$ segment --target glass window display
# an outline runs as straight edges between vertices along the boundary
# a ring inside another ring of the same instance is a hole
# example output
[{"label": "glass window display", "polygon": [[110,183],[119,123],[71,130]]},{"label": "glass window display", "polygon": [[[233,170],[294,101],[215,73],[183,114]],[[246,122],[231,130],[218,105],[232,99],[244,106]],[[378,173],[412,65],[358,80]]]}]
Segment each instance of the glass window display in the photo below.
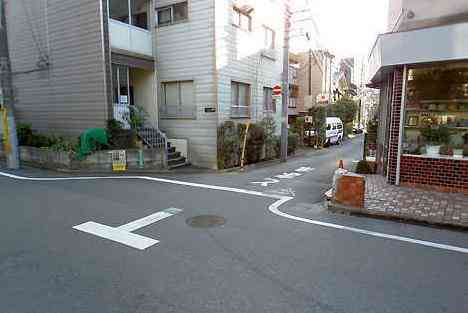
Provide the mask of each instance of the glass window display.
[{"label": "glass window display", "polygon": [[464,158],[468,157],[468,63],[457,63],[455,64],[447,64],[429,67],[418,67],[410,68],[408,72],[404,124],[403,153],[407,154],[426,155],[433,157],[439,157]]}]

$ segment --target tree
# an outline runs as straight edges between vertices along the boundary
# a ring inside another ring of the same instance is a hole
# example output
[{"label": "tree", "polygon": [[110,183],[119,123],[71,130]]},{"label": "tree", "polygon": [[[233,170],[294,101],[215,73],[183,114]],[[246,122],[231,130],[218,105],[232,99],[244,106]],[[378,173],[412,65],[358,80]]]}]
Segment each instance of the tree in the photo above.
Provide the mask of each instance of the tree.
[{"label": "tree", "polygon": [[347,97],[343,97],[334,103],[329,106],[327,114],[329,116],[339,117],[342,121],[345,124],[353,122],[358,111],[358,104],[353,100]]}]

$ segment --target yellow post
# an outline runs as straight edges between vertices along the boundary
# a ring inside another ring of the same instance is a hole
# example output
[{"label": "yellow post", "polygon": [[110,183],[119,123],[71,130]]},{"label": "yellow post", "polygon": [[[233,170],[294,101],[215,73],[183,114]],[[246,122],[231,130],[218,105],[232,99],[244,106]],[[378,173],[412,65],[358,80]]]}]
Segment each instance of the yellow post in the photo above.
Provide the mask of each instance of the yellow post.
[{"label": "yellow post", "polygon": [[243,171],[244,167],[245,150],[246,146],[247,139],[248,133],[250,126],[250,122],[247,122],[247,124],[244,138],[242,151],[241,160],[241,171]]},{"label": "yellow post", "polygon": [[2,120],[3,130],[3,134],[4,152],[7,154],[11,153],[11,147],[12,149],[9,139],[9,131],[8,122],[7,109],[3,108],[4,109],[0,109],[1,116]]}]

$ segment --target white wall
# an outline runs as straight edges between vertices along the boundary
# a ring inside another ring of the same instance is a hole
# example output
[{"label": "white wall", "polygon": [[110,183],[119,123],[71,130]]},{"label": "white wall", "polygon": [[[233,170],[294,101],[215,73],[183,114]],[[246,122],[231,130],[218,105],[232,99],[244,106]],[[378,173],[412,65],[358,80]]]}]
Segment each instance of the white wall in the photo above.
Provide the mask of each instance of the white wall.
[{"label": "white wall", "polygon": [[[231,97],[231,81],[237,81],[251,84],[251,117],[253,121],[259,121],[265,116],[263,110],[263,87],[272,87],[276,84],[281,83],[282,61],[284,10],[283,1],[262,0],[250,1],[242,1],[243,4],[247,4],[253,7],[252,18],[252,31],[248,32],[232,25],[232,8],[236,1],[228,0],[216,0],[216,65],[218,72],[218,93],[219,115],[220,122],[230,119]],[[267,52],[273,59],[262,57],[264,38],[263,25],[275,30],[275,49]],[[277,111],[274,116],[278,123],[277,131],[279,131],[281,100],[277,100]]]},{"label": "white wall", "polygon": [[[211,168],[216,168],[217,158],[217,113],[205,113],[205,107],[216,107],[216,101],[214,75],[214,6],[215,0],[189,0],[189,18],[187,22],[156,28],[155,33],[155,47],[157,58],[159,81],[194,80],[194,102],[197,107],[196,119],[160,119],[160,127],[162,131],[166,132],[169,138],[189,139],[189,161],[194,165]],[[156,1],[156,6],[160,7],[181,1],[171,0]]]},{"label": "white wall", "polygon": [[387,27],[387,31],[392,31],[392,30],[400,15],[403,5],[404,0],[389,0],[388,16]]},{"label": "white wall", "polygon": [[134,98],[135,104],[143,107],[149,116],[149,120],[153,126],[157,126],[158,116],[157,103],[156,101],[155,76],[154,72],[135,68],[130,68],[130,80],[133,86]]},{"label": "white wall", "polygon": [[449,25],[415,30],[411,31],[380,35],[370,57],[369,72],[371,81],[380,79],[376,75],[384,67],[396,65],[424,63],[447,61],[465,60],[468,59],[468,23],[461,23]]},{"label": "white wall", "polygon": [[[159,82],[189,80],[194,80],[194,94],[197,111],[196,119],[160,119],[160,128],[171,138],[189,139],[189,159],[192,164],[216,169],[217,163],[217,128],[220,123],[230,118],[231,96],[231,80],[251,84],[252,117],[255,122],[264,118],[263,105],[263,87],[270,87],[281,82],[284,10],[282,0],[244,0],[243,3],[251,4],[254,8],[252,15],[252,32],[243,31],[232,25],[232,12],[233,0],[189,0],[189,22],[155,28],[155,49],[157,58]],[[259,56],[263,48],[264,36],[262,24],[276,30],[275,49],[268,53],[274,56],[274,60]],[[160,7],[177,2],[176,0],[162,0],[156,2],[156,6]],[[276,118],[279,126],[282,101],[278,100]],[[215,113],[205,112],[205,108],[217,108]]]},{"label": "white wall", "polygon": [[389,5],[389,13],[388,32],[397,21],[397,20],[402,8],[406,12],[410,11],[415,14],[413,18],[409,19],[405,13],[400,21],[399,26],[396,30],[400,31],[439,25],[450,23],[449,21],[445,21],[444,18],[459,15],[468,14],[468,0],[390,0]]}]

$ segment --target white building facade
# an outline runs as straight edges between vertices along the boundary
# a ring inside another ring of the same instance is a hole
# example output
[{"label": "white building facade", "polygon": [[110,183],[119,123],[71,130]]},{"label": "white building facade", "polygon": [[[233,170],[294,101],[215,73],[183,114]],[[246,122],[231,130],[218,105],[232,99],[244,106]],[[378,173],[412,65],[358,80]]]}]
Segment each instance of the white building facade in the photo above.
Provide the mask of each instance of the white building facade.
[{"label": "white building facade", "polygon": [[274,85],[281,83],[284,16],[284,1],[267,0],[247,1],[219,0],[192,0],[186,1],[162,0],[156,2],[156,23],[154,43],[158,68],[160,127],[170,138],[185,140],[188,144],[188,159],[194,165],[210,168],[217,168],[217,127],[226,120],[257,122],[268,116],[275,118],[279,125],[281,100],[271,100],[271,90]]}]

